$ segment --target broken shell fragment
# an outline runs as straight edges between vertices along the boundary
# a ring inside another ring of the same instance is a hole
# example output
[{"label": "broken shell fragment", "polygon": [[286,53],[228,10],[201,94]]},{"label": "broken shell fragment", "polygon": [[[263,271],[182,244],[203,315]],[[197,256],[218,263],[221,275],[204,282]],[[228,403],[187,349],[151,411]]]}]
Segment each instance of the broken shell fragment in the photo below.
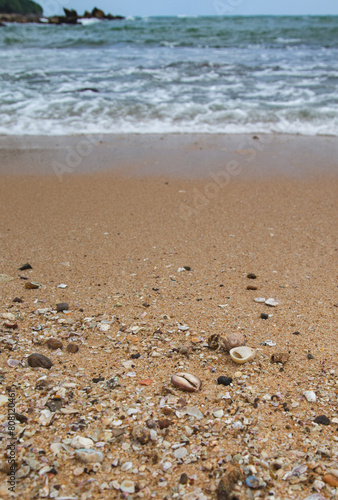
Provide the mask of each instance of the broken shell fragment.
[{"label": "broken shell fragment", "polygon": [[41,287],[41,284],[38,282],[33,282],[27,281],[25,284],[25,288],[28,289],[37,289]]},{"label": "broken shell fragment", "polygon": [[243,364],[251,360],[255,357],[256,353],[256,350],[246,346],[240,346],[242,347],[237,347],[230,350],[230,355],[233,360],[234,361],[239,364]]},{"label": "broken shell fragment", "polygon": [[233,333],[229,334],[228,338],[224,341],[224,347],[229,353],[231,349],[246,345],[245,344],[245,338],[243,334],[238,332]]},{"label": "broken shell fragment", "polygon": [[87,463],[102,463],[104,458],[104,457],[103,453],[96,450],[90,449],[78,449],[74,451],[76,455],[82,462]]},{"label": "broken shell fragment", "polygon": [[195,392],[199,390],[201,388],[202,384],[201,380],[197,377],[191,374],[183,372],[179,372],[171,377],[171,381],[174,386],[182,390],[189,392]]}]

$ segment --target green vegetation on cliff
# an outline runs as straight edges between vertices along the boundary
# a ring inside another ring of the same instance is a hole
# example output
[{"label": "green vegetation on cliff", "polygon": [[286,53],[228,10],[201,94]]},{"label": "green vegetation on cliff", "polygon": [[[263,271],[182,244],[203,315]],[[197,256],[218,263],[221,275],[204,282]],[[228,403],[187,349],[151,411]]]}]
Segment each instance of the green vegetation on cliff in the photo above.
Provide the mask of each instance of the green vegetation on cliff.
[{"label": "green vegetation on cliff", "polygon": [[29,14],[42,15],[43,10],[40,5],[31,0],[0,0],[0,13],[12,14],[13,13],[26,15]]}]

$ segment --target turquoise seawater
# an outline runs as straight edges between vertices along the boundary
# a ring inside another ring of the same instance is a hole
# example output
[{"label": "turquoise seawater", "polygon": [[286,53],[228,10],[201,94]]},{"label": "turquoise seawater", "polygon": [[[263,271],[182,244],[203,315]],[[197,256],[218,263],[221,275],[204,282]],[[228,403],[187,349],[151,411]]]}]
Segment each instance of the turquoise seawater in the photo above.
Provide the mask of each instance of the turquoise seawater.
[{"label": "turquoise seawater", "polygon": [[255,17],[131,18],[121,21],[90,22],[80,26],[8,25],[0,29],[0,134],[9,134],[120,133],[210,132],[225,133],[261,132],[338,135],[338,17]]}]

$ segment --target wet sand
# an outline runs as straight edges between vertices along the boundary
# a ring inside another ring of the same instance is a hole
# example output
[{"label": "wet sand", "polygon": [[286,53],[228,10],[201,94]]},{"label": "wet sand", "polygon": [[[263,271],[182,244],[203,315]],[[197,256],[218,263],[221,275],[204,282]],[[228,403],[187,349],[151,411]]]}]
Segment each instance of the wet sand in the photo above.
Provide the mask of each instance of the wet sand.
[{"label": "wet sand", "polygon": [[[0,352],[1,396],[15,391],[16,411],[29,419],[16,423],[18,474],[15,492],[25,498],[32,498],[43,487],[46,494],[69,498],[180,498],[188,500],[217,498],[219,481],[234,469],[238,482],[228,486],[238,499],[251,499],[260,492],[260,498],[301,499],[320,491],[324,498],[337,498],[337,489],[325,482],[337,477],[337,371],[337,251],[338,182],[335,138],[274,137],[269,139],[259,139],[219,136],[147,137],[138,136],[96,140],[93,150],[72,170],[65,157],[79,148],[79,138],[70,138],[67,144],[59,138],[35,140],[29,138],[1,140],[0,274],[15,278],[7,283],[0,276],[1,318]],[[211,334],[226,335],[241,331],[248,346],[258,350],[255,359],[241,366],[234,363],[226,352],[210,350],[207,341]],[[84,464],[75,456],[71,441],[76,435],[92,439],[91,447],[104,454],[102,465]],[[182,370],[199,376],[203,387],[196,393],[181,392],[171,384],[170,376]],[[153,432],[143,445],[134,433],[137,425],[147,428],[148,420],[170,420],[170,427]],[[27,357],[32,353],[44,354],[54,362],[51,370],[27,367]],[[8,498],[5,457],[1,456],[1,498]],[[3,439],[7,440],[7,401],[2,398],[0,410]],[[51,336],[63,342],[63,350],[50,350],[46,343]],[[257,298],[275,298],[280,304],[275,308],[253,301]],[[272,354],[288,354],[286,364],[271,363]],[[63,406],[55,412],[41,414],[52,400]],[[244,481],[251,475],[256,476],[260,489],[249,488]],[[233,378],[232,386],[217,385],[217,378],[222,375]],[[68,313],[56,312],[56,303],[69,303]],[[123,493],[127,480],[134,482],[135,493]],[[76,354],[65,350],[70,341],[80,346]],[[40,289],[25,289],[28,280],[41,283]],[[329,418],[329,425],[313,423],[321,414]],[[308,402],[303,392],[314,391],[317,401]],[[187,408],[199,408],[200,418],[186,414]],[[61,173],[53,168],[53,161],[71,170]],[[187,450],[182,460],[175,455],[175,449]],[[33,270],[17,270],[28,261]],[[186,485],[179,482],[182,472],[188,476]],[[256,273],[256,280],[248,279],[247,273]],[[258,290],[247,290],[248,285],[256,285]],[[277,345],[263,345],[269,339]],[[302,464],[301,471],[290,472]],[[147,378],[150,385],[139,384]],[[12,302],[17,296],[23,303]]]}]

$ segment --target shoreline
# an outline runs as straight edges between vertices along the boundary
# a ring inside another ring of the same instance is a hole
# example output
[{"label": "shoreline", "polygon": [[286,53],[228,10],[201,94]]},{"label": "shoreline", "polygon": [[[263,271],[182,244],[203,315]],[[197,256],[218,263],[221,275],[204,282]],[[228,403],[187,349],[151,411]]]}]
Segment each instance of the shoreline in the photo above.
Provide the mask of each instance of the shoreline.
[{"label": "shoreline", "polygon": [[167,176],[175,178],[206,178],[221,171],[228,165],[236,164],[240,170],[239,178],[283,177],[336,176],[338,172],[338,136],[304,136],[279,134],[199,134],[98,134],[58,136],[0,136],[0,175],[63,175],[102,172],[131,176]]}]

